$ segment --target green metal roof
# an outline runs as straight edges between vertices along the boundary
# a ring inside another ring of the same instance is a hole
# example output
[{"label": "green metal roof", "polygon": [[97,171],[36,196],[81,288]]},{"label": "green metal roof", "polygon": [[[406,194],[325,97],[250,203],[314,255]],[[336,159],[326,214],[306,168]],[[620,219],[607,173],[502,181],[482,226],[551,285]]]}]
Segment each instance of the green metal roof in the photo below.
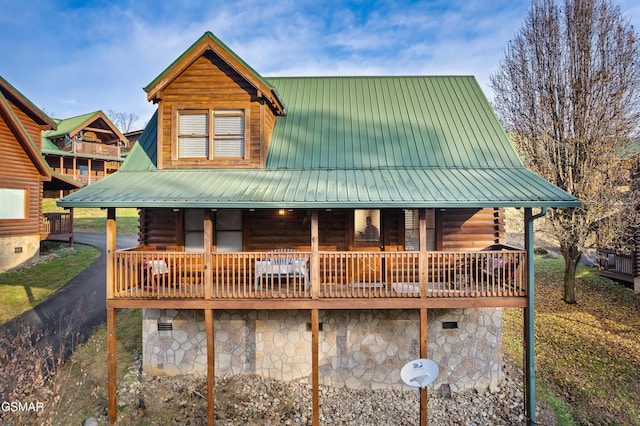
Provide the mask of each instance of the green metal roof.
[{"label": "green metal roof", "polygon": [[269,79],[289,103],[287,116],[277,120],[269,152],[267,168],[278,169],[340,169],[450,167],[522,167],[522,164],[474,77],[466,76],[413,76],[409,77],[367,77],[275,78]]},{"label": "green metal roof", "polygon": [[285,98],[289,115],[277,118],[265,169],[184,169],[158,170],[156,166],[157,116],[153,117],[142,136],[118,172],[62,199],[58,204],[64,207],[127,207],[278,208],[433,207],[573,207],[579,204],[575,198],[525,168],[505,134],[474,77],[305,77],[268,79]]},{"label": "green metal roof", "polygon": [[81,115],[65,119],[53,119],[57,124],[57,129],[43,132],[43,138],[49,138],[49,139],[65,135],[71,133],[83,124],[92,119],[92,118],[100,113],[100,110],[95,112],[88,113]]},{"label": "green metal roof", "polygon": [[127,172],[120,171],[64,198],[58,204],[64,207],[146,207],[217,208],[344,208],[349,207],[372,208],[397,207],[415,208],[476,207],[547,207],[575,205],[573,198],[525,168],[488,169],[414,169],[358,170],[250,170],[246,169],[198,170],[164,170]]}]

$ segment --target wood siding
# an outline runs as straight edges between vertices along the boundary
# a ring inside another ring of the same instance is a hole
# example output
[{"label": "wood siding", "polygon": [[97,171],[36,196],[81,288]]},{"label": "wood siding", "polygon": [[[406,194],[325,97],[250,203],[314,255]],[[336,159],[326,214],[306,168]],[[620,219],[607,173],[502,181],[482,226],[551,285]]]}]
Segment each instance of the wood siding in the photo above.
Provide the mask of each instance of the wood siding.
[{"label": "wood siding", "polygon": [[[436,228],[437,250],[450,251],[474,251],[483,249],[497,243],[504,243],[504,222],[502,209],[448,209],[444,211],[436,211]],[[244,251],[265,251],[282,248],[288,248],[306,251],[310,250],[310,219],[307,210],[286,210],[268,209],[268,210],[243,211],[243,241]],[[143,209],[140,218],[140,245],[155,246],[182,246],[182,234],[183,210],[175,212],[171,209]],[[363,247],[353,243],[353,210],[335,209],[330,211],[320,210],[318,214],[319,230],[319,249],[325,251],[370,250],[379,250],[379,246]],[[381,211],[382,227],[381,231],[382,245],[385,251],[404,251],[404,213],[402,209],[386,209]]]},{"label": "wood siding", "polygon": [[175,212],[171,209],[154,209],[141,209],[139,217],[139,240],[141,245],[164,247],[171,246],[182,246],[182,220],[180,212]]},{"label": "wood siding", "polygon": [[[40,226],[42,187],[41,177],[36,167],[2,117],[0,117],[0,141],[3,151],[3,159],[0,165],[0,187],[24,189],[27,191],[28,203],[26,211],[26,219],[16,220],[0,220],[0,236],[15,236],[38,235]],[[16,114],[22,121],[23,125],[32,138],[37,133],[36,140],[39,140],[40,128],[34,121],[25,114],[18,110]]]},{"label": "wood siding", "polygon": [[498,243],[504,243],[504,209],[448,209],[436,213],[436,232],[440,233],[438,240],[438,249],[446,251],[457,250],[463,251],[468,250],[479,250]]},{"label": "wood siding", "polygon": [[[160,154],[162,158],[159,162],[163,168],[257,167],[262,167],[264,163],[266,140],[271,135],[275,121],[272,110],[264,105],[262,99],[258,100],[256,89],[245,81],[239,74],[212,52],[208,51],[200,57],[166,87],[162,94],[161,123],[161,144]],[[245,110],[246,130],[245,159],[180,159],[177,155],[177,117],[178,111],[190,109],[241,109]]]}]

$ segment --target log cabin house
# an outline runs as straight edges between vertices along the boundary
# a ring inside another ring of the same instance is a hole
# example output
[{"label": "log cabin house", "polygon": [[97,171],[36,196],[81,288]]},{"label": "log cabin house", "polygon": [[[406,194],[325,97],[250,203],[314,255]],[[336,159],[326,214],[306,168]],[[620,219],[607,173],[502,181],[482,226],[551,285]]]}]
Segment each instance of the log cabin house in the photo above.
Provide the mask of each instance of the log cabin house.
[{"label": "log cabin house", "polygon": [[[101,110],[65,119],[54,119],[58,128],[44,132],[42,139],[42,154],[52,170],[75,181],[79,182],[74,189],[90,184],[111,174],[118,170],[122,162],[122,151],[128,149],[129,143],[127,139],[117,128]],[[46,191],[45,197],[57,198],[64,194]]]},{"label": "log cabin house", "polygon": [[42,132],[56,129],[56,123],[2,77],[0,77],[0,145],[3,151],[3,156],[0,165],[0,272],[10,269],[38,255],[41,240],[53,236],[69,237],[68,232],[59,232],[59,228],[51,226],[42,215],[42,202],[43,190],[49,188],[63,188],[74,185],[64,177],[52,171],[40,155]]},{"label": "log cabin house", "polygon": [[[143,308],[143,368],[155,374],[205,373],[209,379],[208,418],[213,425],[213,387],[215,375],[253,373],[286,380],[306,380],[312,384],[313,423],[319,424],[319,385],[409,389],[400,382],[399,368],[411,359],[430,357],[439,364],[440,374],[434,386],[448,385],[454,390],[497,385],[501,378],[501,307],[525,308],[529,332],[533,326],[532,222],[548,208],[578,206],[576,199],[524,168],[474,77],[465,76],[345,77],[263,77],[208,31],[145,88],[148,100],[157,104],[157,111],[118,172],[59,201],[63,207],[99,207],[107,209],[107,311],[109,374],[109,418],[116,421],[115,309]],[[115,210],[131,206],[140,209],[139,247],[115,251]],[[504,209],[508,207],[525,208],[526,248],[516,249],[504,246]],[[535,423],[535,396],[532,334],[528,336],[527,415]],[[419,418],[426,423],[427,392],[421,392]]]}]

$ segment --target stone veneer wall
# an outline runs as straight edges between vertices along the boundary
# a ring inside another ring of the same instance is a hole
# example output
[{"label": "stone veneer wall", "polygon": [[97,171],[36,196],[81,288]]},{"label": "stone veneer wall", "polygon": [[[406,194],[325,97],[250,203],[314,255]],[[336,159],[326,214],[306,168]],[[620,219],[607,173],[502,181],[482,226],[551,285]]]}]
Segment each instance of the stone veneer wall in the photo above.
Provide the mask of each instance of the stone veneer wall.
[{"label": "stone veneer wall", "polygon": [[[419,314],[417,310],[336,310],[320,311],[319,360],[319,384],[338,387],[379,389],[384,388],[408,389],[400,380],[400,369],[408,361],[419,357]],[[215,375],[233,375],[247,373],[289,381],[310,382],[311,368],[310,311],[214,311],[215,342]],[[439,365],[439,375],[432,388],[436,389],[447,382],[453,391],[472,388],[483,390],[501,383],[503,362],[501,331],[502,309],[429,309],[428,314],[428,356]],[[157,375],[197,374],[206,375],[207,360],[204,316],[203,311],[143,309],[143,366],[149,373]],[[445,322],[457,322],[458,329],[442,329]]]},{"label": "stone veneer wall", "polygon": [[[39,254],[40,244],[40,235],[29,235],[27,236],[22,236],[0,237],[0,272],[3,272],[13,268]],[[20,253],[15,253],[17,248]]]}]

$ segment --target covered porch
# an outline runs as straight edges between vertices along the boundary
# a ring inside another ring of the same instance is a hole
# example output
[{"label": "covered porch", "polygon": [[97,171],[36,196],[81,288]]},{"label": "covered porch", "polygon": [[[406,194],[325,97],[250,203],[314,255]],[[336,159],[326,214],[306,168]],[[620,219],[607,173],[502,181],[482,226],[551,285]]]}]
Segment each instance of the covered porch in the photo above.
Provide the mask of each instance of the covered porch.
[{"label": "covered porch", "polygon": [[162,299],[236,300],[257,299],[363,299],[452,298],[526,298],[526,252],[521,250],[453,251],[405,251],[387,252],[355,251],[313,251],[284,250],[224,253],[186,252],[143,246],[127,250],[117,251],[114,255],[115,274],[110,290],[113,299],[132,299],[139,298]]}]

